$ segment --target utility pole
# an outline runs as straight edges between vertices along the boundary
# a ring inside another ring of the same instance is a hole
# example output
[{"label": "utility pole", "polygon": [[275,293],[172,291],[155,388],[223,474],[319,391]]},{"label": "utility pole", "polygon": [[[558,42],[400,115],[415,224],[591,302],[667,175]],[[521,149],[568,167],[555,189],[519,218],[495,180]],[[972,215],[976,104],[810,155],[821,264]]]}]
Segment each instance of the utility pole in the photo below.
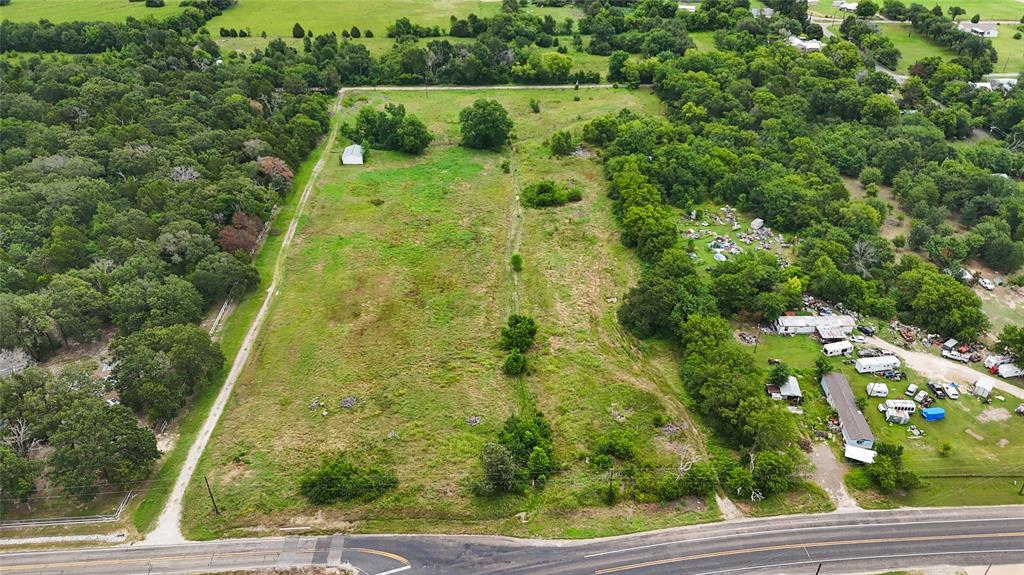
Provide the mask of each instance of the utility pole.
[{"label": "utility pole", "polygon": [[208,490],[209,495],[212,503],[215,514],[219,516],[219,509],[217,505],[210,485],[207,477],[204,473],[204,481]]}]

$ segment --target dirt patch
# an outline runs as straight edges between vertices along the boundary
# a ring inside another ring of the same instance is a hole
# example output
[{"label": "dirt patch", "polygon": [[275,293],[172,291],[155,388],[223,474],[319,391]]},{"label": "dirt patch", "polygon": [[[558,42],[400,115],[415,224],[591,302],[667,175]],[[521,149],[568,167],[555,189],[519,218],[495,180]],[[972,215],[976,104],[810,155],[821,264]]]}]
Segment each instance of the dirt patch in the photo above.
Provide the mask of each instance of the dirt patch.
[{"label": "dirt patch", "polygon": [[1011,413],[1005,408],[998,407],[996,408],[990,408],[986,409],[976,416],[977,421],[984,423],[1005,421],[1011,417]]},{"label": "dirt patch", "polygon": [[969,428],[965,428],[964,432],[977,440],[982,441],[984,440],[984,437],[979,434],[971,429]]},{"label": "dirt patch", "polygon": [[1002,448],[1009,444],[1009,440],[1005,438],[1001,438],[998,442],[998,446]]},{"label": "dirt patch", "polygon": [[850,509],[860,508],[856,501],[847,491],[843,479],[847,471],[846,465],[839,460],[828,444],[822,443],[814,443],[809,459],[814,464],[815,469],[810,479],[826,491],[836,506],[837,510]]}]

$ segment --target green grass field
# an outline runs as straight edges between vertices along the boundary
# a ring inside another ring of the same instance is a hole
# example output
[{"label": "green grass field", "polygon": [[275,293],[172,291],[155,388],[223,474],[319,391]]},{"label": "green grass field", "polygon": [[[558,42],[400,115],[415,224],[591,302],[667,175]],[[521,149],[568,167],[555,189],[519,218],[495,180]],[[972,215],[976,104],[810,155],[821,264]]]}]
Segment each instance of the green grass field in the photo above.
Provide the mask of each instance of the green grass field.
[{"label": "green grass field", "polygon": [[125,0],[13,0],[10,5],[0,8],[0,20],[23,21],[36,21],[44,18],[53,22],[74,21],[122,21],[131,16],[139,19],[149,16],[164,18],[182,11],[176,0],[170,0],[162,8],[146,8],[143,2],[129,2]]},{"label": "green grass field", "polygon": [[[403,16],[416,24],[430,26],[438,25],[447,30],[451,16],[464,17],[472,12],[480,16],[492,16],[500,12],[501,0],[434,0],[429,2],[421,0],[240,0],[237,5],[209,22],[208,28],[215,31],[221,27],[247,29],[258,37],[264,31],[271,37],[291,37],[293,25],[297,22],[316,34],[346,30],[356,26],[363,30],[371,29],[376,37],[385,38],[387,26]],[[529,7],[529,11],[542,15],[550,15],[557,20],[580,16],[579,12],[572,8],[549,8]]]},{"label": "green grass field", "polygon": [[[622,424],[642,434],[646,453],[666,466],[678,464],[680,450],[702,451],[704,442],[681,402],[673,352],[657,342],[638,345],[618,327],[609,298],[621,296],[639,272],[632,254],[620,245],[599,165],[586,158],[552,159],[542,141],[555,129],[579,130],[589,118],[626,107],[655,114],[661,106],[648,91],[533,91],[371,92],[370,103],[399,102],[426,121],[437,139],[422,158],[374,151],[365,167],[338,166],[335,153],[321,180],[288,259],[284,285],[255,352],[195,477],[208,474],[223,513],[212,516],[201,480],[189,488],[184,521],[191,537],[233,535],[264,526],[310,525],[334,528],[353,520],[361,530],[454,531],[581,537],[705,521],[718,517],[714,502],[691,500],[665,505],[600,505],[595,491],[606,479],[580,460],[599,435]],[[473,498],[467,488],[481,447],[495,436],[505,416],[535,403],[553,423],[557,456],[566,468],[542,490],[498,500]],[[336,448],[372,454],[396,468],[400,489],[374,503],[312,508],[297,493],[297,475]],[[499,154],[458,148],[457,111],[481,96],[499,99],[516,118],[515,149]],[[528,377],[518,382],[499,373],[498,329],[514,306],[536,318],[541,326]],[[584,201],[561,208],[516,212],[515,189],[542,178],[573,181],[584,189]],[[666,437],[650,424],[655,414],[664,414],[686,430]],[[514,248],[524,257],[517,288],[506,261]],[[307,408],[315,395],[328,402],[328,417]],[[338,400],[351,394],[358,399],[355,409],[339,409]],[[529,112],[531,97],[541,101],[541,114]],[[513,163],[511,175],[499,169],[503,159]],[[522,510],[529,515],[526,525],[513,517]],[[470,416],[483,417],[475,428],[465,422]]]},{"label": "green grass field", "polygon": [[[983,20],[1019,20],[1024,14],[1024,4],[1018,0],[930,0],[919,3],[929,8],[937,5],[943,8],[944,12],[952,6],[960,6],[966,11],[966,15],[958,17],[958,20],[969,20],[974,14],[979,14]],[[845,15],[834,7],[830,0],[820,0],[818,6],[810,6],[811,13],[830,17],[836,15],[841,18]],[[909,6],[912,2],[907,1],[905,5]],[[881,6],[883,2],[877,2]]]},{"label": "green grass field", "polygon": [[[883,35],[891,39],[902,55],[897,67],[898,72],[905,73],[911,65],[922,58],[930,56],[940,56],[944,58],[953,58],[956,54],[950,50],[932,42],[912,29],[908,24],[881,24],[880,28]],[[995,73],[1011,73],[1024,71],[1024,40],[1013,40],[1013,35],[1016,31],[1016,25],[1000,24],[999,29],[1000,33],[998,37],[991,40],[998,53],[999,59],[994,68]]]}]

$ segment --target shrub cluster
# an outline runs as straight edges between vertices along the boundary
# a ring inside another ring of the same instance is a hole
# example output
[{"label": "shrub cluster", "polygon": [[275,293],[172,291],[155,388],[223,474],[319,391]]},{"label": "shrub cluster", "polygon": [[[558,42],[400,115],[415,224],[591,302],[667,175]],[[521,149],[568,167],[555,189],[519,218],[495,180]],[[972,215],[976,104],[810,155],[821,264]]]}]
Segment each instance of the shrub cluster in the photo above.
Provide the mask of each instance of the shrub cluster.
[{"label": "shrub cluster", "polygon": [[571,202],[579,202],[582,198],[580,190],[576,186],[571,187],[548,180],[544,180],[530,185],[523,189],[521,200],[524,206],[535,208],[558,206]]},{"label": "shrub cluster", "polygon": [[313,505],[325,505],[338,501],[361,500],[366,501],[375,499],[397,487],[398,481],[393,472],[359,462],[352,462],[344,452],[325,457],[319,466],[304,473],[299,480],[300,493]]}]

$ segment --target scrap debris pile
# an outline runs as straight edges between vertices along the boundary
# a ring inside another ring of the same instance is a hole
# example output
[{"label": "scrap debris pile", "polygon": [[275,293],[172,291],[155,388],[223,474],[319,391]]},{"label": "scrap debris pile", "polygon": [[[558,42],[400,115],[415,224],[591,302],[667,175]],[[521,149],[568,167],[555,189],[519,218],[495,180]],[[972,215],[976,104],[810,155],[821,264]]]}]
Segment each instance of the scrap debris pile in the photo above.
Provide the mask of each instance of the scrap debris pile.
[{"label": "scrap debris pile", "polygon": [[[691,240],[702,240],[710,237],[707,246],[714,254],[715,261],[725,261],[728,257],[742,254],[745,248],[738,244],[750,245],[759,250],[775,251],[776,255],[781,256],[781,248],[792,247],[780,234],[774,234],[770,228],[764,225],[763,219],[754,219],[746,229],[739,223],[737,210],[727,205],[720,208],[721,214],[699,214],[697,210],[692,210],[689,215],[691,221],[697,222],[700,227],[687,229],[682,235]],[[729,226],[732,233],[722,233],[709,229],[703,229],[711,226]]]}]

